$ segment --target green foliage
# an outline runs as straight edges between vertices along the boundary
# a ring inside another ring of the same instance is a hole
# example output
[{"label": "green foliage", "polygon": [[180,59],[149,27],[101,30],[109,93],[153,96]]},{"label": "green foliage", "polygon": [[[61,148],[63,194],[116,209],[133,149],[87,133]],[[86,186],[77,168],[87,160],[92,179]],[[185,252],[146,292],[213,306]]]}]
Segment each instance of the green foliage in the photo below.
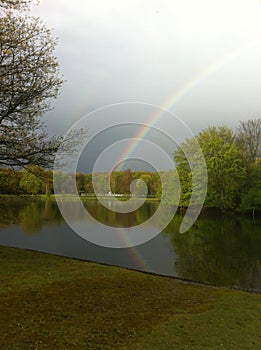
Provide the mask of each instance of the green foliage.
[{"label": "green foliage", "polygon": [[9,166],[26,166],[31,163],[43,166],[48,166],[52,160],[59,144],[59,139],[55,138],[49,139],[41,119],[42,115],[50,109],[50,103],[52,99],[57,97],[61,81],[57,60],[54,54],[56,39],[52,37],[50,30],[43,25],[39,18],[34,18],[17,11],[30,4],[30,1],[22,0],[15,1],[6,0],[0,2],[0,135],[1,139],[0,150],[0,165]]},{"label": "green foliage", "polygon": [[245,190],[242,197],[242,202],[241,207],[244,208],[249,208],[253,209],[256,208],[261,208],[261,159],[260,159],[251,165],[248,171],[248,174],[246,182]]},{"label": "green foliage", "polygon": [[[108,173],[97,173],[92,175],[90,174],[85,175],[86,179],[85,186],[85,193],[94,193],[92,182],[93,180],[95,183],[96,193],[103,194],[107,194],[111,191],[112,193],[121,194],[125,194],[129,195],[131,193],[131,189],[137,196],[143,188],[143,183],[145,183],[147,187],[149,196],[155,196],[160,186],[160,179],[157,173],[142,171],[132,171],[128,169],[124,171],[115,171],[110,174]],[[133,182],[135,183],[132,189],[131,187]]]},{"label": "green foliage", "polygon": [[20,182],[20,187],[28,193],[35,195],[39,193],[41,189],[42,183],[42,181],[39,172],[41,171],[38,167],[34,166],[32,166],[25,169],[22,172],[22,176]]},{"label": "green foliage", "polygon": [[93,194],[94,192],[92,181],[92,174],[86,174],[85,177],[85,181],[84,190],[86,194]]},{"label": "green foliage", "polygon": [[222,209],[231,209],[236,207],[238,203],[238,195],[241,191],[243,186],[246,174],[246,171],[238,150],[235,144],[232,130],[225,127],[218,128],[210,128],[199,134],[199,142],[206,160],[208,172],[208,195],[205,203]]},{"label": "green foliage", "polygon": [[22,191],[20,187],[21,173],[12,169],[0,169],[0,193],[3,194],[20,194]]},{"label": "green foliage", "polygon": [[[158,190],[156,193],[156,197],[162,199],[166,205],[174,205],[178,206],[183,199],[179,200],[180,192],[180,183],[179,178],[177,172],[169,171],[165,171],[160,173],[161,179],[162,177],[162,182],[161,186],[159,186]],[[162,192],[162,188],[165,189],[164,194]]]},{"label": "green foliage", "polygon": [[[190,166],[187,158],[184,151],[186,151],[187,154],[193,152],[194,148],[193,141],[195,140],[191,139],[193,140],[186,140],[188,141],[181,146],[183,147],[178,148],[174,155],[174,159],[176,164],[176,167],[181,185],[181,193],[179,205],[182,207],[187,207],[189,204],[191,196],[192,190],[192,174]],[[168,202],[174,204],[175,204],[174,197],[174,193],[170,188],[170,194]],[[173,196],[173,199],[171,199],[171,196]],[[173,178],[173,182],[175,181]]]},{"label": "green foliage", "polygon": [[76,184],[78,192],[79,193],[84,192],[85,185],[86,183],[85,174],[81,173],[77,173],[76,176]]},{"label": "green foliage", "polygon": [[[240,153],[237,148],[234,139],[233,131],[226,127],[210,127],[203,131],[194,139],[187,140],[175,153],[174,156],[181,183],[181,197],[180,206],[188,206],[192,191],[192,172],[196,179],[195,184],[200,190],[201,169],[196,166],[198,153],[193,142],[198,141],[204,156],[208,173],[208,190],[205,205],[222,209],[233,209],[238,205],[239,195],[244,183],[246,172]],[[190,163],[185,155],[189,155]]]},{"label": "green foliage", "polygon": [[74,176],[71,174],[64,173],[60,172],[55,172],[53,175],[55,179],[55,192],[58,194],[76,194],[77,192],[77,188],[75,188],[74,183]]}]

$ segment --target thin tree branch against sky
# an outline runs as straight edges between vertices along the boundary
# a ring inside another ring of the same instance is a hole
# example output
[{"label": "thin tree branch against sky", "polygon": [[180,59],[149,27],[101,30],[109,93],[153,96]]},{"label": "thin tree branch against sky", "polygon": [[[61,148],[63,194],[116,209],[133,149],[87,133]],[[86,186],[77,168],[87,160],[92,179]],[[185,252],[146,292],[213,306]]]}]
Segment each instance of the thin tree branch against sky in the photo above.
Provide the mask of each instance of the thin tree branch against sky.
[{"label": "thin tree branch against sky", "polygon": [[224,124],[235,127],[239,121],[259,117],[261,109],[261,20],[261,3],[257,0],[220,0],[165,0],[161,1],[115,0],[84,0],[42,0],[39,6],[34,9],[34,13],[44,18],[49,26],[54,28],[54,32],[59,38],[59,44],[56,51],[64,76],[67,81],[57,102],[55,110],[49,114],[50,128],[53,132],[64,131],[84,114],[98,107],[113,103],[128,101],[137,101],[156,104],[168,108],[179,116],[196,132],[210,125],[217,124]]}]

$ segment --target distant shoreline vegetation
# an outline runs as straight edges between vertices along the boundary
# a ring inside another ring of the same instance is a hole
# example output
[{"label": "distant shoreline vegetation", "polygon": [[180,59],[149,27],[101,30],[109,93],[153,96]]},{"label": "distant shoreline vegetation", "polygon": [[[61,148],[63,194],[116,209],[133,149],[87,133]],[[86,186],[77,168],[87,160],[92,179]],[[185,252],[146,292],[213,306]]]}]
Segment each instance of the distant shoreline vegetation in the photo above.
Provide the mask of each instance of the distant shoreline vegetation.
[{"label": "distant shoreline vegetation", "polygon": [[[100,198],[111,200],[109,196],[102,196],[98,197],[94,194],[90,195],[90,194],[83,195],[73,194],[51,194],[39,194],[35,195],[27,194],[0,194],[0,206],[2,206],[1,202],[5,200],[5,205],[8,205],[8,201],[20,201],[18,200],[31,202],[32,201],[56,201],[56,196],[62,197],[64,200],[68,200],[73,201],[79,198],[83,201],[90,200],[96,201]],[[241,207],[230,210],[220,210],[220,208],[203,206],[200,216],[218,215],[227,216],[235,215],[246,216],[251,216],[255,219],[261,216],[261,208],[245,208]],[[146,197],[145,202],[159,202],[162,200],[157,197]],[[187,207],[178,206],[177,213],[184,215],[187,209]],[[130,199],[132,197],[124,195],[120,197],[115,197],[119,200],[125,201]],[[139,201],[144,201],[144,197],[134,197],[135,200]],[[167,206],[170,204],[166,204]]]},{"label": "distant shoreline vegetation", "polygon": [[[45,195],[49,196],[54,193],[53,184],[53,176],[55,176],[56,192],[64,195],[77,194],[84,198],[93,198],[97,192],[100,196],[108,197],[115,195],[120,199],[128,199],[132,194],[129,186],[133,181],[132,190],[136,198],[143,197],[144,182],[147,187],[147,198],[161,200],[168,205],[175,205],[185,210],[189,206],[192,192],[192,171],[185,154],[189,154],[196,164],[197,156],[194,145],[195,140],[199,144],[205,159],[208,173],[208,185],[204,208],[215,208],[222,212],[245,213],[252,212],[253,215],[261,212],[261,118],[240,123],[236,133],[231,129],[225,126],[219,127],[210,127],[200,132],[198,136],[185,141],[173,154],[177,172],[169,171],[161,171],[160,173],[144,171],[133,171],[129,169],[122,171],[115,171],[110,174],[105,172],[95,174],[95,191],[92,184],[93,175],[80,172],[75,175],[59,172],[54,173],[50,170],[45,170],[37,165],[29,166],[21,171],[8,168],[0,168],[0,195]],[[177,181],[180,182],[181,187],[179,203],[175,203],[175,190]],[[167,190],[161,199],[162,185]],[[75,178],[77,191],[72,190],[76,186],[72,186]],[[200,185],[200,175],[198,181]]]}]

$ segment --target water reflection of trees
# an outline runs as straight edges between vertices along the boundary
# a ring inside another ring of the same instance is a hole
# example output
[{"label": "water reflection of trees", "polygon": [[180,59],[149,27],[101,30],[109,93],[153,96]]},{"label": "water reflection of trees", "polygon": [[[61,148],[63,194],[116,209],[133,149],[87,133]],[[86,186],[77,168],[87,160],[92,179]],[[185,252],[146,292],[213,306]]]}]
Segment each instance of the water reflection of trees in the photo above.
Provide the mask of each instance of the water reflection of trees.
[{"label": "water reflection of trees", "polygon": [[5,199],[0,201],[0,209],[1,225],[21,224],[22,229],[25,233],[29,234],[33,234],[41,230],[44,224],[58,224],[64,222],[62,217],[57,206],[56,202],[52,200],[41,200],[24,198],[15,198]]},{"label": "water reflection of trees", "polygon": [[[64,220],[55,201],[51,199],[45,200],[22,197],[18,197],[0,201],[0,205],[1,225],[20,224],[24,232],[28,234],[33,234],[40,231],[44,224],[56,224],[63,223]],[[111,210],[106,208],[96,200],[82,201],[90,214],[98,221],[106,225],[117,227],[130,227],[141,224],[149,219],[155,212],[158,206],[157,202],[141,205],[139,209],[126,214],[115,211],[113,201]],[[68,215],[72,220],[81,221],[83,213],[79,208],[76,202],[73,200],[65,200],[60,204]]]},{"label": "water reflection of trees", "polygon": [[10,198],[6,196],[6,197],[1,198],[0,203],[0,225],[3,226],[11,224],[15,224],[20,222],[20,215],[19,215],[21,208],[25,205],[27,201],[21,197],[18,197],[14,200],[11,196]]},{"label": "water reflection of trees", "polygon": [[[179,234],[179,228],[183,218],[180,214],[175,217],[161,234],[168,237],[177,257],[175,261],[175,269],[179,276],[193,280],[219,285],[236,286],[249,289],[261,289],[261,238],[260,219],[256,219],[255,224],[250,218],[242,217],[229,217],[209,215],[202,215],[187,233]],[[39,200],[27,198],[5,198],[0,201],[0,225],[21,224],[22,230],[29,235],[40,231],[44,225],[65,223],[55,200]],[[109,210],[96,200],[88,200],[85,204],[90,214],[97,220],[106,225],[117,227],[131,227],[147,221],[154,213],[158,206],[157,202],[146,203],[137,210],[127,214],[117,213],[113,207]],[[61,204],[71,218],[80,222],[84,219],[83,214],[74,200],[64,200]],[[164,212],[157,222],[151,221],[152,226],[160,225],[160,220],[164,220]],[[168,215],[167,208],[165,214]]]},{"label": "water reflection of trees", "polygon": [[178,272],[179,276],[198,281],[221,285],[234,286],[245,288],[253,289],[257,288],[261,289],[260,281],[261,273],[261,266],[260,262],[261,252],[261,238],[260,221],[255,223],[250,219],[242,217],[237,217],[205,216],[200,217],[190,230],[183,234],[179,234],[179,229],[183,216],[176,216],[164,231],[163,235],[168,235],[171,243],[178,257],[175,263],[175,268]]},{"label": "water reflection of trees", "polygon": [[133,211],[129,213],[120,213],[115,210],[115,202],[111,201],[111,210],[104,207],[99,201],[93,200],[94,201],[85,202],[84,204],[90,215],[98,221],[104,224],[115,227],[130,227],[138,225],[148,220],[155,212],[157,208],[159,203],[155,202],[145,203],[138,208],[138,209]]}]

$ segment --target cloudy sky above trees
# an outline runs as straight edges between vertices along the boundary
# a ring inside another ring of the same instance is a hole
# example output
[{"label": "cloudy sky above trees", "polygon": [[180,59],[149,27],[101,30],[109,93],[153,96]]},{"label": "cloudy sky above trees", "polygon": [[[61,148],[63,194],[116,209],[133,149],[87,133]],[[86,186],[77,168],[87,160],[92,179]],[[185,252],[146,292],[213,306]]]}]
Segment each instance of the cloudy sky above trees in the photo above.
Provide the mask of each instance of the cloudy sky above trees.
[{"label": "cloudy sky above trees", "polygon": [[141,1],[135,0],[41,0],[39,6],[33,9],[33,13],[43,18],[48,26],[54,28],[54,34],[60,39],[56,51],[65,81],[59,98],[55,103],[55,108],[48,116],[48,124],[53,131],[64,131],[82,116],[93,109],[117,102],[134,101],[150,103],[166,107],[178,115],[196,132],[210,125],[217,124],[224,124],[234,127],[239,121],[260,116],[261,102],[261,0],[145,0]]}]

